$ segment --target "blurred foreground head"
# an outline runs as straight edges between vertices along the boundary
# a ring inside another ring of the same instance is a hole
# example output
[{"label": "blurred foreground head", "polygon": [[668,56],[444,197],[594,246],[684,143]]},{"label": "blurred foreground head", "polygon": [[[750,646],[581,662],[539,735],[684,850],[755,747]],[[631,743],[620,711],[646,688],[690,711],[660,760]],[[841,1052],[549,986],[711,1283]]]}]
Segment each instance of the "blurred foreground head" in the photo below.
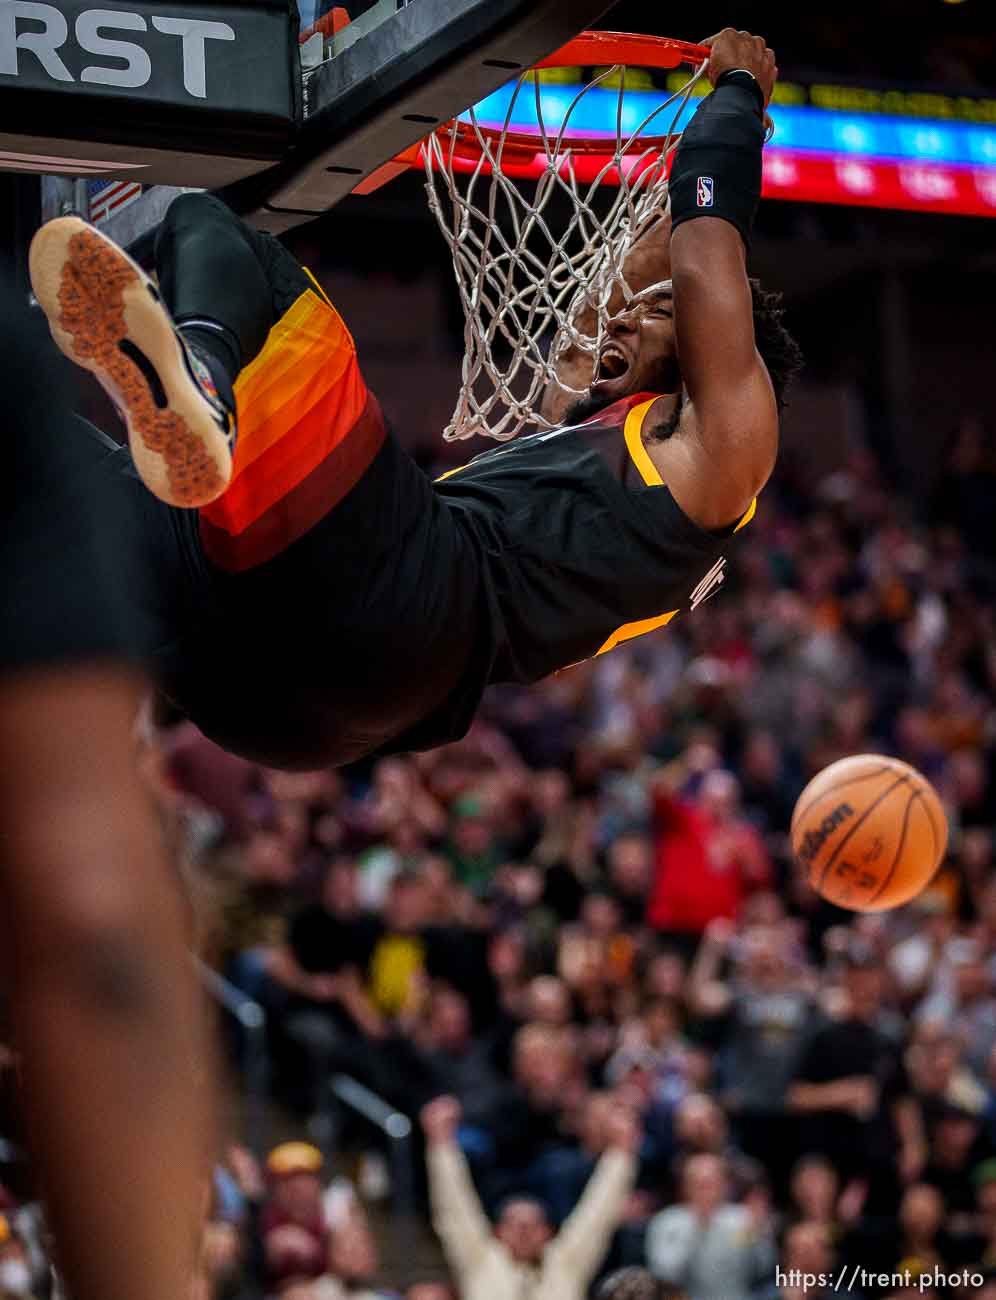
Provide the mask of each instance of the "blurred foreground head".
[{"label": "blurred foreground head", "polygon": [[604,1280],[596,1294],[596,1300],[666,1300],[668,1293],[663,1284],[653,1277],[647,1270],[636,1267],[629,1267],[614,1273]]}]

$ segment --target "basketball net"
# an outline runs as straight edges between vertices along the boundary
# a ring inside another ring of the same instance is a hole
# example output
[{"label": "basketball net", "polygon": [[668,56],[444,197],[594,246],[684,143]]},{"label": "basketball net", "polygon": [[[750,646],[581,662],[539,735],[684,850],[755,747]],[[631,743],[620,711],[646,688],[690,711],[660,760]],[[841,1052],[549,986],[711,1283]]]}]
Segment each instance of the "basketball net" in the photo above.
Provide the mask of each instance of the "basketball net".
[{"label": "basketball net", "polygon": [[[574,349],[595,361],[603,343],[611,298],[625,306],[633,296],[623,270],[634,243],[667,213],[667,163],[680,138],[676,125],[706,65],[699,67],[684,86],[643,117],[635,129],[626,130],[626,67],[614,64],[577,92],[556,128],[547,127],[541,79],[530,71],[516,81],[501,128],[481,123],[474,110],[428,137],[422,148],[429,204],[452,254],[464,319],[465,350],[459,399],[443,437],[453,441],[481,435],[505,442],[528,427],[543,430],[554,427],[539,414],[544,392],[551,382],[579,398],[587,391],[572,388],[557,378],[558,363]],[[614,135],[596,139],[571,131],[572,116],[589,93],[618,79]],[[524,133],[514,127],[516,105],[527,94],[534,98],[537,124]],[[649,130],[671,106],[675,108],[666,133],[652,135]],[[567,200],[568,223],[550,224]],[[529,195],[521,178],[534,175],[542,168]]]}]

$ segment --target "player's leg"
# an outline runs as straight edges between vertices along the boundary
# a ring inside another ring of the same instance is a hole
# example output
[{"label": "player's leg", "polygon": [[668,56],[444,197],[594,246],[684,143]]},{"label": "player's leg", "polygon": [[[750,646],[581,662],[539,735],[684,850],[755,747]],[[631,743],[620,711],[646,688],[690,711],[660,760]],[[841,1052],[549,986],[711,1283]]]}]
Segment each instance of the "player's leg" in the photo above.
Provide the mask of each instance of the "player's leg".
[{"label": "player's leg", "polygon": [[127,424],[132,457],[144,482],[161,501],[183,507],[199,507],[217,498],[229,485],[236,434],[233,384],[240,371],[251,363],[285,310],[314,283],[277,241],[251,230],[211,195],[188,193],[173,203],[162,225],[157,245],[158,287],[118,246],[81,220],[70,216],[49,223],[36,235],[31,252],[32,285],[58,345],[73,361],[94,373],[119,408]]},{"label": "player's leg", "polygon": [[233,385],[240,371],[249,366],[265,346],[270,330],[304,291],[315,288],[314,281],[279,241],[248,226],[219,200],[203,192],[179,196],[170,206],[159,229],[155,250],[156,272],[163,299],[183,337],[211,356]]},{"label": "player's leg", "polygon": [[162,296],[152,281],[117,245],[77,217],[64,217],[48,223],[35,235],[30,254],[32,288],[48,319],[52,336],[61,350],[77,364],[92,372],[108,393],[126,421],[133,460],[145,483],[162,501],[179,506],[194,506],[218,497],[229,481],[235,433],[235,408],[227,373],[182,339],[162,306]]},{"label": "player's leg", "polygon": [[6,401],[6,472],[0,486],[0,878],[4,900],[0,959],[22,1063],[23,1103],[68,1292],[79,1300],[183,1300],[194,1261],[201,1191],[210,1149],[206,1116],[212,1072],[200,1029],[199,999],[187,950],[184,908],[145,792],[137,777],[132,731],[141,685],[126,664],[132,642],[117,561],[123,550],[111,499],[89,491],[108,451],[88,441],[61,401],[62,375],[47,362],[48,339],[33,337],[28,312],[15,311],[16,292],[1,286],[0,379]]},{"label": "player's leg", "polygon": [[[350,332],[317,283],[278,240],[251,229],[211,195],[193,194],[180,197],[167,212],[156,246],[157,270],[165,301],[180,331],[233,378],[239,411],[239,442],[229,486],[224,494],[201,510],[200,534],[208,560],[226,572],[245,573],[280,556],[331,513],[367,472],[387,439],[377,399],[365,387]],[[389,534],[388,519],[379,517],[376,538],[371,514],[361,537],[368,550]],[[409,484],[410,495],[425,505],[426,490],[420,476]],[[328,567],[341,565],[342,548],[327,553]],[[252,284],[252,292],[232,291],[232,283]],[[389,478],[405,477],[401,465]]]}]

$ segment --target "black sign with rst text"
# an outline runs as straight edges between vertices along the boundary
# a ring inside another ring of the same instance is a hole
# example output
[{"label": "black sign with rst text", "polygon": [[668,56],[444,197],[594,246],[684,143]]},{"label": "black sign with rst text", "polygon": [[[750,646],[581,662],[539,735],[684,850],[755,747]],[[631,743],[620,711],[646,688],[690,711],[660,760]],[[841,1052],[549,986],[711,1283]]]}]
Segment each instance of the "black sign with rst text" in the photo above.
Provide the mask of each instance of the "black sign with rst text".
[{"label": "black sign with rst text", "polygon": [[175,3],[165,0],[139,3],[135,0],[0,0],[0,94],[5,112],[5,128],[38,137],[55,127],[60,135],[95,132],[102,140],[130,137],[142,129],[182,132],[197,124],[190,146],[197,149],[199,132],[207,127],[206,115],[235,128],[236,139],[286,133],[296,124],[299,96],[296,54],[297,22],[293,0],[256,0],[250,3]]}]

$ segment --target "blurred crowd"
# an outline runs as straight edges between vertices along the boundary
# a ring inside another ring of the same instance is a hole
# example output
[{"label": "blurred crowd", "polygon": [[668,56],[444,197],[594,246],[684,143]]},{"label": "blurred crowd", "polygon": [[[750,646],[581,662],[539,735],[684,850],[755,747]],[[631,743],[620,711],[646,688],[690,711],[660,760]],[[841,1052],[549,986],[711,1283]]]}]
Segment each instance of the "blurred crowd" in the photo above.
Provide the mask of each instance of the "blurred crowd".
[{"label": "blurred crowd", "polygon": [[[579,1300],[606,1270],[641,1265],[662,1284],[657,1294],[694,1300],[817,1300],[833,1287],[802,1280],[858,1267],[879,1276],[850,1290],[869,1299],[910,1294],[996,1299],[996,890],[993,874],[996,639],[993,610],[996,462],[984,429],[966,419],[924,517],[915,520],[864,452],[815,485],[783,469],[746,534],[723,592],[692,616],[529,689],[495,688],[465,741],[436,752],[304,775],[265,771],[223,753],[185,722],[146,724],[141,758],[182,852],[199,946],[207,962],[266,1010],[271,1101],[293,1139],[260,1156],[230,1145],[208,1189],[201,1295],[316,1300]],[[936,784],[951,822],[950,852],[936,879],[913,904],[890,914],[851,916],[822,901],[792,861],[786,834],[794,802],[807,780],[828,762],[861,751],[889,751],[913,763]],[[380,1228],[393,1177],[381,1138],[342,1110],[329,1085],[337,1074],[354,1078],[414,1125],[418,1200],[444,1249],[433,1262],[385,1260]],[[26,1197],[8,1189],[0,1229],[0,1297],[48,1295],[40,1234]]]}]

